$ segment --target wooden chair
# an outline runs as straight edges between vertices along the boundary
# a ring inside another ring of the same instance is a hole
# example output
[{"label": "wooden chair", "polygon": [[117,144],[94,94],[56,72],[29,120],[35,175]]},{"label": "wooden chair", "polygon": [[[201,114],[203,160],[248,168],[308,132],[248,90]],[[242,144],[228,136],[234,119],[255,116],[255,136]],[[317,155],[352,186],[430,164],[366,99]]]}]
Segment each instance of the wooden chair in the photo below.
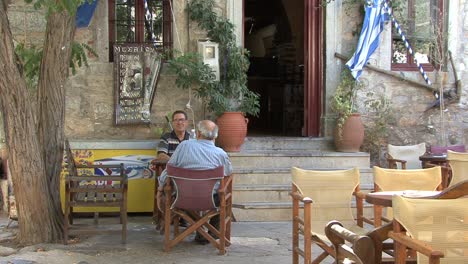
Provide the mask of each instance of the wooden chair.
[{"label": "wooden chair", "polygon": [[[164,218],[165,216],[164,227],[165,231],[164,251],[168,252],[178,243],[193,232],[197,231],[215,247],[219,250],[219,254],[223,255],[226,251],[226,247],[230,245],[230,240],[232,216],[232,175],[224,177],[224,166],[213,169],[205,170],[194,170],[175,167],[168,164],[166,168],[168,177],[164,189],[166,200]],[[179,233],[179,219],[181,216],[189,225],[183,232]],[[213,192],[215,185],[220,180],[220,186],[217,192],[219,200],[219,207]],[[215,227],[209,223],[210,219],[219,216],[219,227]],[[171,239],[170,225],[173,218],[174,237]],[[172,197],[173,191],[176,191],[176,198]],[[204,228],[208,229],[208,233]]]},{"label": "wooden chair", "polygon": [[[65,179],[64,238],[64,243],[67,245],[70,225],[73,225],[73,207],[82,207],[95,208],[94,217],[95,215],[95,224],[97,224],[99,211],[107,207],[116,208],[120,211],[120,222],[122,225],[122,243],[126,243],[127,225],[127,193],[128,187],[127,176],[124,172],[124,166],[122,163],[119,165],[77,165],[68,140],[66,140],[65,145],[67,172]],[[94,175],[94,170],[99,168],[107,171],[110,175]],[[96,232],[99,231],[95,229],[90,232]]]},{"label": "wooden chair", "polygon": [[388,143],[388,151],[386,157],[388,164],[388,168],[393,169],[421,169],[421,163],[419,157],[426,153],[426,147],[425,143],[421,143],[416,145],[398,146],[393,145]]},{"label": "wooden chair", "polygon": [[468,153],[461,152],[457,152],[448,150],[447,154],[447,158],[451,171],[451,178],[450,182],[448,186],[452,186],[462,181],[467,180],[468,180]]},{"label": "wooden chair", "polygon": [[164,169],[165,169],[167,162],[167,160],[158,160],[156,159],[151,162],[152,168],[155,172],[155,187],[153,213],[153,220],[155,225],[155,229],[158,230],[162,230],[162,223],[163,217],[161,212],[158,207],[158,200],[157,196],[159,184],[158,178],[161,174]]},{"label": "wooden chair", "polygon": [[[353,263],[362,264],[375,264],[375,253],[374,241],[368,236],[358,235],[347,229],[343,227],[341,223],[337,221],[331,221],[326,225],[325,229],[325,233],[328,239],[332,243],[335,250],[335,263],[350,263],[349,260],[353,261]],[[351,243],[351,247],[344,243],[346,241]]]},{"label": "wooden chair", "polygon": [[417,264],[428,263],[446,263],[454,264],[468,263],[468,241],[467,237],[468,231],[468,196],[468,180],[454,185],[445,190],[441,193],[433,197],[415,198],[409,198],[401,196],[394,196],[392,201],[394,210],[394,230],[388,234],[395,241],[396,257],[396,263],[405,263],[406,259],[406,250],[409,248],[417,251]]},{"label": "wooden chair", "polygon": [[[432,191],[441,189],[442,175],[440,166],[424,169],[412,169],[408,170],[390,169],[386,169],[375,166],[373,167],[374,181],[374,192],[383,191],[398,191],[409,190]],[[387,208],[387,215],[385,219],[382,215],[383,211],[383,206],[374,205],[374,226],[382,226],[382,219],[388,222],[391,221],[392,215],[391,208]]]},{"label": "wooden chair", "polygon": [[[294,167],[291,169],[292,177],[292,190],[291,194],[293,201],[293,264],[299,263],[299,255],[303,256],[305,263],[319,263],[330,255],[336,257],[333,246],[324,233],[324,229],[327,223],[332,220],[340,221],[346,228],[357,234],[364,234],[368,232],[363,228],[363,196],[360,192],[359,187],[360,174],[358,168],[346,170],[323,171],[305,170]],[[313,243],[318,245],[323,251],[316,259],[312,260],[311,249]],[[357,223],[354,219],[351,206],[353,195],[356,195],[357,217],[358,215]],[[303,248],[300,248],[299,241],[300,234],[304,236]],[[304,204],[303,217],[300,213],[300,203]]]}]

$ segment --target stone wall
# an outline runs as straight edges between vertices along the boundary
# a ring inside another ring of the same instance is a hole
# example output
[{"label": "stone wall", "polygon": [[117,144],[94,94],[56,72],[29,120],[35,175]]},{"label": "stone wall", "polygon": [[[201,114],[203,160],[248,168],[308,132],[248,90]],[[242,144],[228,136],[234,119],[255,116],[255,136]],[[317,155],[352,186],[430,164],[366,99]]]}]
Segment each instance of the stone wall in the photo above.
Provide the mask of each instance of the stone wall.
[{"label": "stone wall", "polygon": [[[462,0],[458,1],[450,1],[449,30],[449,41],[458,75],[462,81],[460,100],[452,100],[446,104],[446,110],[441,112],[439,108],[428,108],[435,102],[435,98],[430,90],[372,70],[365,70],[360,79],[365,87],[358,94],[359,111],[364,114],[364,122],[371,122],[366,114],[368,110],[363,107],[363,103],[368,97],[368,92],[385,95],[390,100],[395,120],[388,125],[389,137],[385,142],[398,145],[414,144],[422,142],[426,142],[428,146],[437,145],[468,144],[468,114],[466,110],[468,106],[467,91],[468,78],[465,65],[468,61],[468,50],[467,46],[468,34],[468,19],[466,15],[468,8],[468,1]],[[335,57],[333,52],[338,52],[350,57],[354,51],[358,36],[351,33],[361,26],[357,21],[361,20],[358,9],[353,9],[337,3],[327,5],[327,30],[337,30],[335,36],[326,35],[327,42],[329,43],[326,58],[327,69],[326,80],[326,105],[337,85],[337,80],[345,62]],[[387,23],[382,35],[379,47],[369,61],[372,65],[384,70],[390,70],[391,48],[390,44],[391,32],[391,24]],[[455,81],[452,68],[449,63],[447,72],[442,76],[445,90],[455,90]],[[325,120],[327,125],[324,130],[325,135],[331,135],[334,116],[326,106]],[[424,81],[418,72],[393,72],[405,77],[423,83]],[[438,83],[441,79],[434,73],[429,73],[429,77],[433,83]],[[335,41],[336,36],[342,37]]]},{"label": "stone wall", "polygon": [[[89,53],[89,67],[83,67],[77,71],[76,75],[70,77],[67,85],[66,96],[66,107],[65,130],[66,136],[74,140],[81,139],[95,140],[114,139],[157,139],[162,132],[170,130],[165,117],[177,109],[184,109],[189,101],[193,111],[187,110],[191,121],[190,126],[194,125],[193,120],[198,121],[202,119],[214,117],[207,113],[202,102],[196,98],[194,92],[183,90],[175,86],[175,76],[168,71],[167,67],[163,65],[152,106],[150,125],[136,125],[114,126],[114,118],[113,63],[108,62],[109,47],[108,40],[107,1],[99,1],[94,15],[89,27],[76,29],[75,41],[90,45],[99,56],[95,57]],[[31,4],[25,4],[23,0],[13,0],[9,8],[8,13],[15,41],[38,46],[42,44],[46,23],[43,12],[35,12]],[[197,39],[205,38],[205,33],[197,27],[195,22],[187,22],[184,1],[175,1],[173,7],[176,23],[174,23],[174,48],[183,52],[196,50]],[[217,1],[217,12],[224,13],[225,1]]]}]

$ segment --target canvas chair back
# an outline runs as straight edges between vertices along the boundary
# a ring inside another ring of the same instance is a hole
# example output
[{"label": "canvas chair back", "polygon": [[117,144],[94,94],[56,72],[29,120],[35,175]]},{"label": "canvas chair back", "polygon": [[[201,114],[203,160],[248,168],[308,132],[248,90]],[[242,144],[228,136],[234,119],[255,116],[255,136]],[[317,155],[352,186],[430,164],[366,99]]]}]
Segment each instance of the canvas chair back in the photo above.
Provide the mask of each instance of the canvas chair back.
[{"label": "canvas chair back", "polygon": [[306,170],[293,167],[291,171],[293,184],[297,187],[299,192],[305,196],[310,198],[314,201],[311,205],[311,223],[312,231],[325,237],[324,228],[329,221],[336,220],[340,222],[347,228],[349,228],[356,225],[352,212],[351,204],[354,190],[358,187],[360,178],[359,168],[355,168],[347,170],[324,171]]},{"label": "canvas chair back", "polygon": [[[468,240],[467,236],[468,232],[468,198],[448,199],[420,199],[408,198],[400,196],[394,196],[393,199],[394,218],[406,229],[410,236],[416,239],[421,240],[430,245],[433,249],[442,251],[445,254],[440,263],[455,264],[460,263],[468,263]],[[428,258],[423,255],[418,253],[417,259],[417,264],[429,263]]]},{"label": "canvas chair back", "polygon": [[224,177],[224,167],[222,166],[213,169],[203,170],[197,170],[180,168],[167,164],[166,170],[168,176],[172,181],[177,194],[175,200],[171,206],[171,208],[176,208],[189,210],[202,211],[216,208],[215,202],[213,199],[213,192],[216,182]]},{"label": "canvas chair back", "polygon": [[437,189],[441,183],[442,178],[441,173],[441,169],[439,166],[431,168],[423,169],[402,170],[396,169],[386,169],[375,166],[373,168],[374,182],[380,191],[397,191],[410,190],[433,191]]},{"label": "canvas chair back", "polygon": [[452,172],[452,180],[451,178],[450,186],[452,186],[457,183],[466,180],[468,180],[468,153],[455,152],[453,151],[448,151],[447,154],[447,159],[451,168]]},{"label": "canvas chair back", "polygon": [[[425,143],[421,143],[416,145],[401,146],[397,146],[388,144],[388,154],[392,156],[395,159],[403,160],[407,161],[406,165],[406,169],[421,169],[421,162],[418,157],[422,156],[426,151],[426,147]],[[397,168],[400,169],[402,168]]]},{"label": "canvas chair back", "polygon": [[463,152],[465,152],[465,145],[454,145],[452,146],[431,146],[431,153],[434,154],[447,154],[448,151]]}]

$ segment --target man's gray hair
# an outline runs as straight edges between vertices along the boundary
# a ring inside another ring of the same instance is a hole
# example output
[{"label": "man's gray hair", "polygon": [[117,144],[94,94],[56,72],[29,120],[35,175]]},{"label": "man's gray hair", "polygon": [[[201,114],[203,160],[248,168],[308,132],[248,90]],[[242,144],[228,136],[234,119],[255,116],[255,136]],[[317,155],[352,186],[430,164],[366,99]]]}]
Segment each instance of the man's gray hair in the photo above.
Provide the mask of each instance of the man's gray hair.
[{"label": "man's gray hair", "polygon": [[210,126],[210,122],[205,121],[207,120],[203,120],[198,122],[197,127],[198,130],[204,139],[211,140],[216,139],[218,135],[218,127],[216,124],[212,123],[215,126]]}]

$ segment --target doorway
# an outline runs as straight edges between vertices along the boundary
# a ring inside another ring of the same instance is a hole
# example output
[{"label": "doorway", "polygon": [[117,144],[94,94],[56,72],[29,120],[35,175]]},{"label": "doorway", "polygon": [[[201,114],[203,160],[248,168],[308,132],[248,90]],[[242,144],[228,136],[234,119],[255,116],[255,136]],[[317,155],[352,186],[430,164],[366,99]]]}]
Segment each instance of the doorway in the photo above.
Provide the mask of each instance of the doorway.
[{"label": "doorway", "polygon": [[250,67],[248,73],[248,86],[250,90],[257,92],[260,96],[260,113],[258,117],[250,117],[249,130],[249,135],[302,136],[304,128],[304,1],[276,0],[244,0],[244,45],[250,52]]}]

